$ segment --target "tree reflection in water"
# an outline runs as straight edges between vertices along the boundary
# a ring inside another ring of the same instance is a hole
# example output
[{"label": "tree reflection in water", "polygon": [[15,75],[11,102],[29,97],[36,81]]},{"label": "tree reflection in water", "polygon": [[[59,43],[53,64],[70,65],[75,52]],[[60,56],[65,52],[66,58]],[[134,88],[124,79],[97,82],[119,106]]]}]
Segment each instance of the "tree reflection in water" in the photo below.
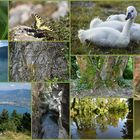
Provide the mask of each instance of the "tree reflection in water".
[{"label": "tree reflection in water", "polygon": [[130,138],[128,139],[133,139],[133,99],[128,99],[128,104],[129,112],[126,117],[127,119],[125,123],[124,124],[123,129],[122,127],[123,136],[121,136],[125,139]]},{"label": "tree reflection in water", "polygon": [[[75,122],[76,128],[76,129],[70,132],[77,131],[75,134],[79,135],[77,137],[72,134],[72,138],[96,139],[97,137],[97,135],[99,136],[98,139],[103,133],[107,133],[105,138],[113,138],[114,134],[113,135],[111,130],[110,132],[111,127],[115,128],[116,130],[119,128],[118,132],[120,133],[120,136],[114,138],[132,138],[132,133],[133,129],[132,124],[133,126],[132,116],[133,112],[131,110],[133,106],[133,102],[132,98],[131,101],[129,98],[128,102],[128,106],[124,106],[126,107],[122,110],[117,110],[117,108],[114,112],[113,108],[111,109],[109,108],[109,104],[107,107],[107,103],[105,106],[103,105],[104,108],[106,105],[106,110],[104,110],[104,112],[97,113],[96,108],[98,107],[94,101],[94,103],[95,107],[89,108],[86,107],[86,112],[82,106],[82,112],[81,110],[77,111],[81,113],[79,113],[71,117],[71,121],[72,123]],[[98,105],[100,105],[100,106],[99,110],[101,111],[102,110],[101,106],[102,107],[99,100],[98,101]],[[121,102],[120,103],[118,99],[117,103],[122,105]],[[78,105],[78,107],[74,106],[78,109],[81,109]],[[100,134],[97,134],[98,133],[97,130],[101,131],[100,132]],[[120,122],[122,127],[120,130],[119,126],[120,128]],[[86,115],[84,114],[88,112],[90,112]],[[82,104],[84,101],[82,99]],[[128,110],[129,108],[129,113],[128,114]],[[86,101],[84,102],[86,103],[88,102]],[[125,104],[127,104],[126,102],[125,100]],[[71,128],[72,129],[73,129],[72,125]],[[107,135],[111,135],[109,136],[107,136]],[[131,117],[131,122],[130,120]],[[105,104],[105,101],[104,102]],[[80,104],[81,106],[81,103]],[[90,105],[91,107],[91,104]]]}]

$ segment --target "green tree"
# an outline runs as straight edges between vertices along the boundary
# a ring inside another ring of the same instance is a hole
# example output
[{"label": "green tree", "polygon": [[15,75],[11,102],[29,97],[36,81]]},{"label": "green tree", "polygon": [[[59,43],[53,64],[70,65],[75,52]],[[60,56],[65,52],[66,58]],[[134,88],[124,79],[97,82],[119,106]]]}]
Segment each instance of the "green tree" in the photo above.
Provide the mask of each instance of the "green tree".
[{"label": "green tree", "polygon": [[124,79],[133,79],[133,58],[131,57],[128,59],[128,63],[124,71],[123,76]]},{"label": "green tree", "polygon": [[0,130],[1,132],[8,131],[16,132],[16,130],[17,130],[14,122],[10,120],[6,122],[1,124],[0,126]]},{"label": "green tree", "polygon": [[30,114],[26,112],[27,113],[24,113],[21,121],[22,131],[29,130],[27,131],[31,131],[31,115]]},{"label": "green tree", "polygon": [[9,119],[9,115],[8,110],[4,109],[3,110],[0,116],[0,124],[7,122]]},{"label": "green tree", "polygon": [[12,119],[17,118],[18,115],[16,110],[13,110],[12,115],[11,113],[11,117]]},{"label": "green tree", "polygon": [[22,117],[20,114],[18,114],[16,110],[13,110],[12,114],[11,115],[11,121],[13,121],[17,129],[18,131],[18,129],[21,125],[21,121]]}]

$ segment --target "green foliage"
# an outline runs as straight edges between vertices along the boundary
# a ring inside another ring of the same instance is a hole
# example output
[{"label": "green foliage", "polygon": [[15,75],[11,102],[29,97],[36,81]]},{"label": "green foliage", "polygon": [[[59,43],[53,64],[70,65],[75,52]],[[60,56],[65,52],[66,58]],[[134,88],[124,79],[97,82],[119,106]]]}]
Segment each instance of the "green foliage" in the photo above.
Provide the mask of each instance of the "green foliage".
[{"label": "green foliage", "polygon": [[16,132],[16,128],[17,129],[15,124],[14,121],[10,120],[12,121],[10,121],[3,123],[0,125],[0,129],[2,132],[7,131],[11,131]]},{"label": "green foliage", "polygon": [[128,108],[126,107],[128,107],[125,101],[124,100],[122,101],[118,98],[110,100],[113,102],[111,103],[110,101],[110,108],[107,110],[111,113],[115,113],[122,112],[127,112]]},{"label": "green foliage", "polygon": [[127,87],[132,88],[133,81],[132,80],[128,80],[121,78],[119,78],[116,80],[119,86],[124,88]]},{"label": "green foliage", "polygon": [[[92,88],[93,86],[93,80],[95,77],[97,71],[98,63],[99,62],[96,61],[94,62],[92,59],[92,57],[86,57],[87,65],[86,71],[85,72],[81,74],[81,80],[80,78],[81,83],[86,84],[88,89]],[[96,62],[97,62],[97,64],[94,63]]]},{"label": "green foliage", "polygon": [[133,79],[133,58],[131,57],[129,57],[128,63],[124,71],[123,76],[124,79]]},{"label": "green foliage", "polygon": [[16,111],[17,110],[13,110],[12,115],[11,113],[11,118],[14,119],[18,117],[18,115]]},{"label": "green foliage", "polygon": [[31,117],[29,113],[25,113],[22,115],[17,113],[16,110],[13,110],[13,111],[9,117],[9,115],[8,111],[4,109],[0,115],[0,131],[2,132],[6,131],[19,132],[27,132],[29,135],[31,132]]},{"label": "green foliage", "polygon": [[83,98],[81,99],[77,99],[77,102],[75,104],[75,109],[78,110],[80,116],[80,114],[82,114],[86,115],[87,114],[91,114],[93,113],[103,115],[107,112],[111,113],[126,112],[128,111],[128,107],[126,101],[122,100],[119,98],[108,98],[110,99],[100,98],[95,99],[89,98]]},{"label": "green foliage", "polygon": [[[72,79],[75,79],[71,81],[73,82],[75,86],[72,87],[72,91],[77,92],[84,90],[92,89],[97,87],[97,88],[101,86],[107,88],[116,88],[120,87],[123,88],[127,88],[132,89],[133,67],[133,61],[132,57],[129,57],[127,62],[128,62],[124,71],[119,67],[121,67],[123,62],[123,58],[117,59],[117,57],[114,59],[117,63],[109,65],[109,63],[110,62],[106,62],[106,57],[102,56],[102,57],[97,56],[95,57],[91,56],[87,57],[87,56],[84,57],[85,59],[81,64],[76,62],[76,59],[74,55],[71,60],[72,63],[71,64],[72,69],[71,71]],[[105,80],[102,80],[103,75],[105,75]],[[83,71],[82,67],[81,69],[79,68],[83,66],[85,69]],[[84,62],[86,66],[86,68],[84,67]],[[106,67],[106,64],[108,63],[108,67]],[[122,73],[123,71],[123,76],[121,75]],[[79,57],[81,56],[76,56]]]},{"label": "green foliage", "polygon": [[89,89],[93,87],[93,80],[96,74],[97,69],[100,67],[101,67],[101,62],[102,64],[101,60],[103,60],[98,57],[92,57],[94,58],[89,57],[85,57],[85,59],[87,62],[87,67],[85,72],[81,73],[80,72],[79,66],[77,65],[76,58],[74,55],[72,58],[71,56],[71,78],[74,79],[75,82],[74,82],[76,86],[73,90],[74,91],[80,92],[80,91],[85,89]]},{"label": "green foliage", "polygon": [[71,78],[74,79],[78,78],[77,75],[77,73],[76,73],[79,69],[76,63],[76,58],[77,57],[73,56],[71,58]]},{"label": "green foliage", "polygon": [[8,1],[0,1],[0,40],[6,40],[8,37]]},{"label": "green foliage", "polygon": [[95,74],[95,72],[92,66],[90,68],[89,66],[86,72],[85,70],[85,72],[82,76],[81,81],[80,79],[81,83],[82,83],[87,85],[87,89],[88,87],[89,89],[93,87],[93,81]]},{"label": "green foliage", "polygon": [[57,22],[56,23],[54,26],[55,30],[55,32],[59,37],[60,40],[69,40],[69,34],[70,32],[69,25],[70,27],[69,22],[69,15],[68,15],[64,17],[60,17],[60,20]]},{"label": "green foliage", "polygon": [[16,127],[17,131],[20,131],[21,123],[22,115],[18,114],[17,114],[16,110],[13,110],[12,114],[11,115],[11,121],[13,121]]},{"label": "green foliage", "polygon": [[124,87],[130,87],[131,89],[132,85],[133,73],[133,58],[131,57],[129,57],[127,65],[123,73],[123,77],[117,79],[117,82],[119,86]]},{"label": "green foliage", "polygon": [[100,109],[99,108],[95,108],[97,109],[93,110],[94,113],[98,115],[99,113],[100,115]]},{"label": "green foliage", "polygon": [[27,131],[25,130],[31,131],[31,117],[29,113],[24,113],[22,118],[21,121],[21,126],[23,131]]},{"label": "green foliage", "polygon": [[52,35],[50,34],[51,35],[43,39],[43,41],[48,40],[64,40],[68,41],[69,40],[69,36],[70,32],[69,27],[70,26],[69,23],[69,15],[68,15],[64,17],[60,17],[60,19],[56,21],[52,20],[48,21],[51,23],[49,23],[51,27],[53,30]]},{"label": "green foliage", "polygon": [[88,89],[88,83],[82,83],[80,79],[77,78],[77,79],[70,81],[74,83],[73,84],[77,85],[75,87],[70,90],[74,92],[79,92],[79,93],[84,90]]},{"label": "green foliage", "polygon": [[119,98],[107,98],[109,99],[103,98],[97,98],[85,97],[83,98],[75,98],[76,100],[74,108],[71,109],[71,115],[72,121],[74,121],[75,122],[77,127],[80,131],[82,130],[87,131],[85,130],[89,130],[92,128],[98,128],[103,132],[104,132],[108,129],[108,125],[110,125],[116,127],[118,126],[118,122],[121,117],[122,120],[125,119],[126,115],[128,112],[128,108],[127,101]]},{"label": "green foliage", "polygon": [[7,122],[9,119],[9,115],[8,110],[4,109],[3,110],[0,116],[0,124]]},{"label": "green foliage", "polygon": [[49,78],[47,81],[47,82],[51,82],[55,83],[58,82],[58,78],[56,77],[54,77],[54,78],[50,80]]}]

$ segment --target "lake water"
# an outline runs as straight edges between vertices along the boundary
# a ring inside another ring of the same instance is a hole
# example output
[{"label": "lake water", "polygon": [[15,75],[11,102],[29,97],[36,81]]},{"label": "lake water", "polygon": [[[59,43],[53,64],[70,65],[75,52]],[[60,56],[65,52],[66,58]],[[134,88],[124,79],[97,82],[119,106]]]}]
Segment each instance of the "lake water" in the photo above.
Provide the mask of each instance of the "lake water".
[{"label": "lake water", "polygon": [[102,116],[99,115],[98,117],[97,115],[89,116],[90,117],[86,118],[88,116],[83,116],[83,118],[79,118],[78,115],[76,118],[72,119],[71,124],[71,131],[72,139],[113,139],[128,138],[132,138],[133,136],[133,132],[131,135],[131,131],[133,131],[133,125],[133,120],[128,120],[127,117],[129,113],[128,114],[122,113],[120,114],[106,114]]},{"label": "lake water", "polygon": [[7,59],[0,59],[0,82],[3,82],[8,81],[8,64]]},{"label": "lake water", "polygon": [[0,112],[4,111],[2,110],[4,109],[8,110],[9,114],[11,114],[15,108],[16,112],[17,110],[17,113],[22,114],[27,113],[25,112],[31,113],[31,110],[28,108],[16,106],[12,105],[13,106],[9,105],[0,105]]},{"label": "lake water", "polygon": [[140,139],[140,101],[134,101],[134,110],[135,108],[134,113],[134,120],[135,122],[134,125],[135,123],[134,128],[134,138],[139,139]]}]

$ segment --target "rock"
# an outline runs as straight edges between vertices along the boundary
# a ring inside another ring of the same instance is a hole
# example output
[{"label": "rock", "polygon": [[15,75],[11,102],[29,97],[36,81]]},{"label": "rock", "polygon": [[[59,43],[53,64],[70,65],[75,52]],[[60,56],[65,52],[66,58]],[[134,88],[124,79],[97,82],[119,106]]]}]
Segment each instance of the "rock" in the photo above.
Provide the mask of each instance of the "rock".
[{"label": "rock", "polygon": [[[49,84],[51,85],[44,83],[37,83],[33,85],[33,117],[32,134],[34,137],[32,138],[51,138],[49,139],[56,138],[68,139],[69,125],[69,84],[56,84]],[[61,100],[62,104],[61,117],[59,115],[60,110],[59,110],[57,106],[58,106]],[[39,106],[42,104],[42,100],[44,104],[45,103],[44,107],[45,108]],[[61,96],[60,93],[61,89],[63,92],[63,94]],[[60,100],[59,103],[54,99],[57,98],[57,100]],[[46,106],[46,111],[43,112],[42,109],[43,108],[44,111]],[[49,105],[51,102],[51,108],[48,107],[50,107]],[[46,98],[43,96],[46,95]]]},{"label": "rock", "polygon": [[58,138],[61,139],[68,139],[68,135],[65,129],[62,127],[63,128],[59,129],[59,133]]},{"label": "rock", "polygon": [[52,120],[51,116],[52,118],[54,114],[52,112],[48,112],[44,117],[42,125],[42,131],[41,129],[42,137],[40,138],[47,139],[58,138],[59,128],[56,122]]},{"label": "rock", "polygon": [[64,17],[66,14],[67,16],[67,14],[69,10],[69,6],[67,1],[62,1],[58,3],[58,10],[53,13],[52,16],[53,19],[59,19],[60,17]]},{"label": "rock", "polygon": [[29,4],[24,4],[18,5],[15,7],[10,9],[10,17],[9,22],[10,28],[14,27],[19,24],[23,24],[30,19],[31,15],[32,12],[34,11],[38,12],[42,9],[42,5],[39,4],[35,5],[34,5],[30,3],[31,4],[27,3]]},{"label": "rock", "polygon": [[26,41],[24,40],[29,41],[40,41],[43,39],[41,38],[34,37],[33,31],[32,33],[27,32],[29,31],[27,30],[32,30],[32,28],[27,26],[16,26],[18,27],[14,27],[10,32],[10,40],[15,41]]},{"label": "rock", "polygon": [[[11,60],[10,67],[10,76],[12,81],[45,81],[50,80],[56,78],[59,80],[63,81],[64,80],[68,80],[69,76],[68,71],[68,65],[67,61],[65,57],[65,53],[67,49],[66,43],[56,42],[58,43],[34,42],[17,42],[15,43],[13,42],[9,44],[11,50],[10,51],[10,62]],[[63,52],[62,50],[63,48]]]}]

